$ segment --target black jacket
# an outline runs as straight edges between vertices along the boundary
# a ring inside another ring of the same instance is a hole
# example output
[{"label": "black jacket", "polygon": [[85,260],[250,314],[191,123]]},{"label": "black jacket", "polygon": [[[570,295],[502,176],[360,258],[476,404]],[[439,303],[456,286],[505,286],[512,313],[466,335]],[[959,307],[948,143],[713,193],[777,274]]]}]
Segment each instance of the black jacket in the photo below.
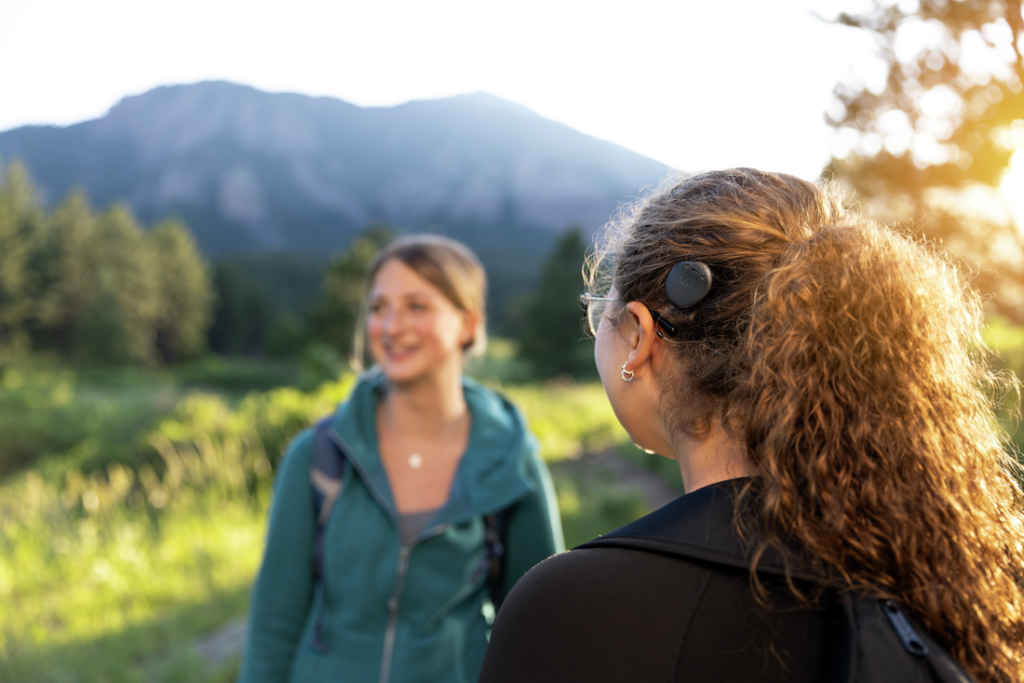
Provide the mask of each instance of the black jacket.
[{"label": "black jacket", "polygon": [[[680,548],[659,548],[665,537],[645,539],[645,529],[675,527],[671,543],[684,545],[693,538],[695,549],[706,546],[695,541],[719,534],[732,534],[733,494],[737,482],[721,482],[686,495],[655,512],[592,543],[543,561],[517,583],[498,615],[479,681],[483,683],[530,682],[693,681],[820,681],[826,676],[834,614],[825,607],[811,608],[796,602],[779,579],[765,573],[763,580],[768,590],[767,601],[759,601],[753,592],[749,569],[734,558],[696,555],[702,559],[684,559],[675,554]],[[772,565],[782,560],[770,554],[763,560]],[[628,536],[630,548],[614,547]]]}]

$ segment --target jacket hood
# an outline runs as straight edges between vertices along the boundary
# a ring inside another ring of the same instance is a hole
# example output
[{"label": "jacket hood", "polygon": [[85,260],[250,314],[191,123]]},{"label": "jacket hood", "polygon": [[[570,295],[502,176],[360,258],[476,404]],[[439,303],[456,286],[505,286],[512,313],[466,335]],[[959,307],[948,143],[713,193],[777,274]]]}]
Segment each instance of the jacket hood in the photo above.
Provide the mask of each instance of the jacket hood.
[{"label": "jacket hood", "polygon": [[[472,517],[499,511],[538,489],[540,485],[530,473],[529,463],[536,450],[536,443],[518,410],[504,397],[469,378],[463,377],[464,396],[472,419],[467,447],[455,474],[448,500],[435,519],[439,522],[456,523]],[[380,371],[370,371],[362,376],[347,400],[339,405],[333,424],[336,435],[345,445],[358,473],[370,479],[390,507],[389,513],[396,514],[394,502],[386,472],[379,455],[376,427],[376,410],[387,380]]]}]

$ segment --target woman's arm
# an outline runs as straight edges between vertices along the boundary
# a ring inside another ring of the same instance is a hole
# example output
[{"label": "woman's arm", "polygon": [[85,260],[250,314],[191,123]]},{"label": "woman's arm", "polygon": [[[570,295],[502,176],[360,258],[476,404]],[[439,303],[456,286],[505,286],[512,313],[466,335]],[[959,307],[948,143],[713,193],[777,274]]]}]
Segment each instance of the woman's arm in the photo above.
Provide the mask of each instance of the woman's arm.
[{"label": "woman's arm", "polygon": [[312,452],[312,430],[307,430],[293,440],[282,461],[276,477],[264,559],[251,596],[249,626],[239,683],[282,683],[287,680],[301,633],[311,605],[314,585],[311,566],[312,547],[315,533],[310,475]]},{"label": "woman's arm", "polygon": [[506,561],[500,594],[503,598],[524,574],[541,561],[565,549],[559,512],[554,487],[548,470],[534,447],[528,466],[529,475],[538,483],[537,490],[510,510],[505,533]]}]

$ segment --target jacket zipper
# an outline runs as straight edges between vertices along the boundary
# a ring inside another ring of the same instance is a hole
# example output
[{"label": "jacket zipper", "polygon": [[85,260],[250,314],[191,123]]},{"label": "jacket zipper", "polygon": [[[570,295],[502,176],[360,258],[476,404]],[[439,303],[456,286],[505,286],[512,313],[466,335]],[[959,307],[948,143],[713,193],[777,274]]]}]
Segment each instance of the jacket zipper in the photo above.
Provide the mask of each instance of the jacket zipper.
[{"label": "jacket zipper", "polygon": [[[422,541],[446,532],[448,524],[442,524],[420,533],[408,546],[404,545],[400,548],[395,581],[391,595],[386,604],[389,614],[385,634],[379,683],[388,683],[397,627],[397,619],[408,566],[409,557],[414,546]],[[385,498],[374,482],[367,475],[361,464],[354,458],[348,458],[358,471],[362,480],[378,503],[390,516],[396,530],[398,529],[397,511],[387,505]],[[333,428],[328,430],[328,434],[345,453],[352,453],[352,450]]]},{"label": "jacket zipper", "polygon": [[400,549],[395,581],[392,593],[387,602],[387,607],[389,614],[385,635],[384,646],[379,683],[388,683],[397,627],[397,622],[401,599],[408,568],[410,554],[413,547],[424,540],[444,533],[448,526],[447,524],[441,524],[416,536],[408,546],[403,545]]}]

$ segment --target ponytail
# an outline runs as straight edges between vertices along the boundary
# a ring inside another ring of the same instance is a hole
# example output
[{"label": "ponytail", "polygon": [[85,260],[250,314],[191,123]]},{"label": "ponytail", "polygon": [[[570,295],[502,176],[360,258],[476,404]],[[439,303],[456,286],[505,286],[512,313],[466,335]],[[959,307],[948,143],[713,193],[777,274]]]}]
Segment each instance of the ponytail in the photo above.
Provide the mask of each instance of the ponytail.
[{"label": "ponytail", "polygon": [[[716,419],[744,443],[755,475],[747,492],[756,500],[758,532],[764,544],[814,562],[835,584],[902,601],[978,680],[1022,680],[1024,671],[1021,647],[1024,640],[1024,514],[1016,467],[993,417],[992,392],[1007,382],[988,368],[980,331],[983,320],[981,301],[954,266],[929,248],[843,207],[838,190],[779,174],[737,169],[691,177],[654,193],[608,231],[594,262],[615,261],[614,282],[623,299],[644,301],[700,344],[673,344],[678,377],[666,397],[680,416],[679,430],[697,438]],[[704,304],[691,311],[674,310],[663,296],[664,276],[681,259],[703,260],[715,272],[716,286]]]}]

